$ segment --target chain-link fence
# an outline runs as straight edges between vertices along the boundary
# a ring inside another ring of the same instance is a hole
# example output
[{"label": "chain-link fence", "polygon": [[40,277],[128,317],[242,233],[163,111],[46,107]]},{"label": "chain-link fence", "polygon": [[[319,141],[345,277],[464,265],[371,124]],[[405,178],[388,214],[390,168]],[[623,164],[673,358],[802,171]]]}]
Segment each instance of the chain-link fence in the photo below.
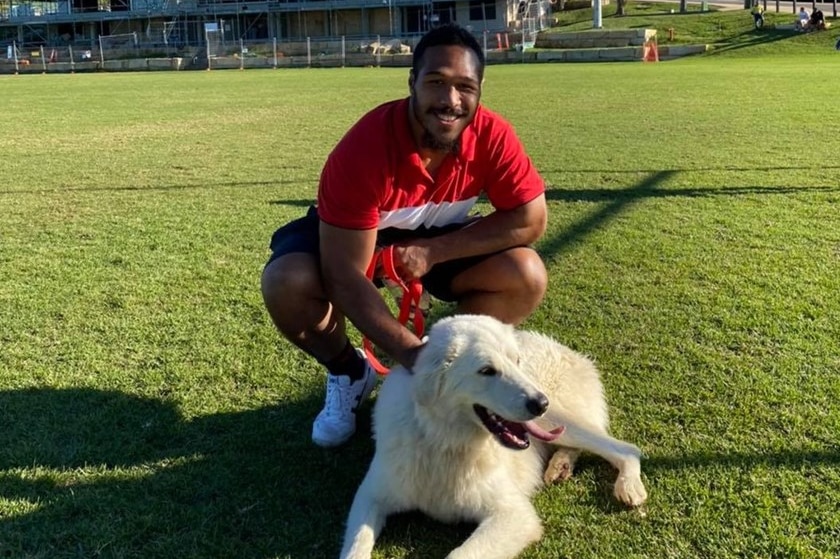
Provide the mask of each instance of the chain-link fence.
[{"label": "chain-link fence", "polygon": [[94,65],[90,63],[97,52],[93,50],[68,46],[60,47],[41,47],[22,49],[13,44],[6,47],[5,57],[0,66],[0,72],[36,73],[59,72],[75,72],[77,64],[80,69],[87,64],[90,69],[94,69]]},{"label": "chain-link fence", "polygon": [[[227,37],[216,31],[209,31],[203,44],[193,45],[179,45],[172,41],[144,41],[141,35],[100,36],[88,46],[39,47],[23,49],[12,43],[6,49],[6,57],[0,61],[0,73],[56,73],[104,71],[189,70],[315,67],[411,66],[411,55],[421,35],[397,37],[380,35],[365,37],[309,38],[300,41],[260,40],[245,40]],[[477,36],[486,52],[504,50],[513,47],[513,36],[509,42],[507,33],[484,33]]]},{"label": "chain-link fence", "polygon": [[364,39],[308,39],[304,41],[288,42],[273,41],[269,43],[264,42],[234,41],[226,42],[218,49],[216,56],[208,56],[205,64],[200,55],[193,65],[199,67],[204,65],[210,69],[235,68],[296,67],[389,66],[409,66],[414,46],[419,39],[405,39],[377,36]]},{"label": "chain-link fence", "polygon": [[208,33],[210,40],[199,46],[180,46],[135,42],[133,37],[102,37],[89,47],[38,47],[31,49],[22,49],[13,43],[6,50],[6,56],[0,64],[0,73],[33,73],[111,71],[278,68],[291,67],[394,66],[409,66],[413,49],[420,37],[404,38],[377,36],[366,38],[307,39],[302,41],[257,40],[251,41],[225,38],[217,33]]}]

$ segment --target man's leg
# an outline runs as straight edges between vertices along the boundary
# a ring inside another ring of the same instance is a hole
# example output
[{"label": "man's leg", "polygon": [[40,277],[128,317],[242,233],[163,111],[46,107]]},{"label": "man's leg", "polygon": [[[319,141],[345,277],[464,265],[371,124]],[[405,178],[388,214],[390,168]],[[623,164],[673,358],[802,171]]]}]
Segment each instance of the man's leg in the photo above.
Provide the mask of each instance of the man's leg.
[{"label": "man's leg", "polygon": [[456,275],[451,282],[451,291],[458,303],[458,312],[489,315],[509,324],[518,325],[534,311],[543,299],[547,286],[547,272],[541,259],[534,249],[526,247],[517,247],[490,256],[480,262]]},{"label": "man's leg", "polygon": [[266,307],[276,327],[284,337],[320,362],[325,363],[337,356],[347,343],[343,316],[334,308],[327,298],[322,285],[317,255],[299,252],[284,255],[267,264],[262,276],[262,293]]},{"label": "man's leg", "polygon": [[301,252],[292,252],[273,259],[266,267],[262,276],[262,292],[266,307],[274,323],[283,336],[324,365],[329,371],[325,406],[314,422],[312,436],[314,443],[327,447],[341,445],[356,431],[355,413],[360,403],[369,396],[377,376],[350,343],[346,334],[344,317],[328,300],[322,285],[317,255]]}]

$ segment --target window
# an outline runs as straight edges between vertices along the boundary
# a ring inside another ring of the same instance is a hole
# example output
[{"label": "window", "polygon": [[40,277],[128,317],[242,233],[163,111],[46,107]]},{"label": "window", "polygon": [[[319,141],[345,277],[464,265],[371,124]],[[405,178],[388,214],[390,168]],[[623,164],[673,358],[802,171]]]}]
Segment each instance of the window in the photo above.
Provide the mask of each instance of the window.
[{"label": "window", "polygon": [[477,21],[496,20],[496,5],[495,0],[470,0],[469,5],[469,17],[470,21]]}]

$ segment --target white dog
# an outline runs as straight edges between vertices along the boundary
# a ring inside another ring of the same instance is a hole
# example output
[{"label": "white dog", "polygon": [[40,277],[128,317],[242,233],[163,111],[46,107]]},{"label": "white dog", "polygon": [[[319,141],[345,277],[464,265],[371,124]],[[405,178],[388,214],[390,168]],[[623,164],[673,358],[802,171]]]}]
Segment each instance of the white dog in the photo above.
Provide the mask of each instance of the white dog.
[{"label": "white dog", "polygon": [[383,383],[372,415],[376,449],[370,468],[357,492],[349,516],[341,557],[345,559],[368,559],[388,514],[417,509],[442,522],[474,521],[479,525],[467,540],[448,555],[448,559],[507,559],[515,557],[529,544],[541,538],[542,524],[529,498],[543,483],[568,478],[581,449],[605,457],[619,471],[613,492],[620,501],[633,507],[642,504],[648,496],[640,476],[640,449],[607,435],[608,412],[598,371],[590,360],[545,336],[515,329],[487,316],[459,315],[441,320],[433,326],[412,370],[395,367]]}]

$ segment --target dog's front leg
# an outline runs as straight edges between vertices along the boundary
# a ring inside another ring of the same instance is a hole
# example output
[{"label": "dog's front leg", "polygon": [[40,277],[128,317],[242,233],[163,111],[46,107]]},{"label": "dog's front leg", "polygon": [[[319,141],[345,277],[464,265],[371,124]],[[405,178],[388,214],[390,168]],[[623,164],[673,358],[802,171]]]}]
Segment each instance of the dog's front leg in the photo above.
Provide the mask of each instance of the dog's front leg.
[{"label": "dog's front leg", "polygon": [[647,498],[647,493],[641,478],[640,449],[634,445],[614,438],[604,432],[599,432],[588,427],[576,424],[563,418],[562,423],[567,427],[557,442],[562,445],[589,451],[606,459],[619,471],[614,487],[614,494],[618,500],[630,506],[637,507],[644,503]]},{"label": "dog's front leg", "polygon": [[340,557],[342,559],[370,559],[375,541],[384,525],[388,512],[383,505],[378,495],[377,485],[374,481],[375,473],[375,462],[367,473],[355,496],[348,518],[342,551]]},{"label": "dog's front leg", "polygon": [[513,559],[530,544],[540,539],[543,531],[541,521],[531,503],[526,500],[518,503],[518,507],[495,511],[489,516],[480,522],[477,528],[464,543],[449,554],[446,559]]}]

